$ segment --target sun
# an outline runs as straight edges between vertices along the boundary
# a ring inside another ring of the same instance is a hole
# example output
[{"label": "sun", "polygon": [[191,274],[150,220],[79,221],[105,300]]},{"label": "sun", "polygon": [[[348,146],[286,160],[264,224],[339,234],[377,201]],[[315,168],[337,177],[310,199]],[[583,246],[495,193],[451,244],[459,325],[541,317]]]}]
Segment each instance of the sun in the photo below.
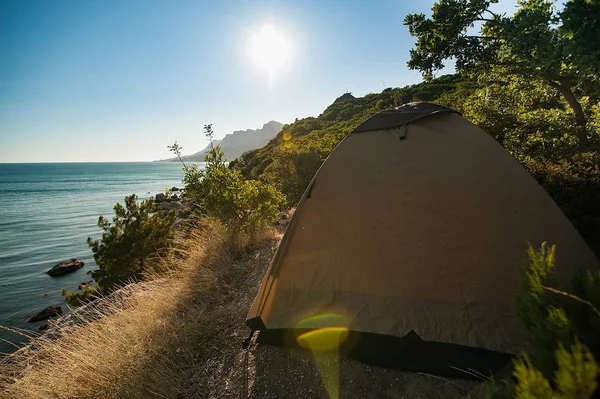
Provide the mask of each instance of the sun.
[{"label": "sun", "polygon": [[286,37],[274,27],[271,25],[264,25],[257,34],[252,37],[251,49],[254,60],[271,75],[272,75],[279,69],[286,64],[290,56],[290,44]]}]

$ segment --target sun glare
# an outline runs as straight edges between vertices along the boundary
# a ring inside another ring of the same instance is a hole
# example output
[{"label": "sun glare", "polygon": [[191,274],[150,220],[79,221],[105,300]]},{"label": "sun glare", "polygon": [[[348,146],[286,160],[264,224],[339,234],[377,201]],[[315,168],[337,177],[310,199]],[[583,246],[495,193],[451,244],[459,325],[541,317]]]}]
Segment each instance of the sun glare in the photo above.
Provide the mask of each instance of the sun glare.
[{"label": "sun glare", "polygon": [[261,29],[253,38],[252,43],[252,54],[256,62],[271,75],[285,64],[288,60],[290,56],[290,46],[287,38],[271,25],[264,25]]}]

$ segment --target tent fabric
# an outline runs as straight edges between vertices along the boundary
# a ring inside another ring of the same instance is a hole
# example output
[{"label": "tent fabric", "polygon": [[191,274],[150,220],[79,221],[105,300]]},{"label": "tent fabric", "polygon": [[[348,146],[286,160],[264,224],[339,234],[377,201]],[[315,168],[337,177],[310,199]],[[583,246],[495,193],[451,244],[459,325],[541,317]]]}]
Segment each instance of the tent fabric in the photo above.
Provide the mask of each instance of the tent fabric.
[{"label": "tent fabric", "polygon": [[[523,263],[528,243],[538,249],[543,241],[557,245],[557,271],[565,280],[579,268],[598,269],[598,261],[563,213],[532,176],[496,142],[479,128],[455,113],[429,105],[417,105],[384,112],[366,121],[344,139],[325,161],[299,204],[245,321],[253,329],[271,331],[292,330],[300,325],[304,328],[323,328],[323,318],[311,325],[311,315],[342,315],[353,333],[375,334],[401,338],[414,334],[425,342],[448,344],[515,355],[524,348],[524,337],[515,313],[515,301],[525,277]],[[415,109],[430,110],[419,114]],[[406,139],[399,139],[403,130]]]}]

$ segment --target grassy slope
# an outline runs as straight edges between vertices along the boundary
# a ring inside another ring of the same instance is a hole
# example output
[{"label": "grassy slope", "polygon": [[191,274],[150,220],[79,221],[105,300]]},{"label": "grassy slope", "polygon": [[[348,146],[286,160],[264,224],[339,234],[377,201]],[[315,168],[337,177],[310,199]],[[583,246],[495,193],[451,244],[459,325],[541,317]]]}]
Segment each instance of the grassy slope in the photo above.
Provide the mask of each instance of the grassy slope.
[{"label": "grassy slope", "polygon": [[[213,337],[226,331],[228,327],[244,321],[231,319],[229,310],[239,298],[232,286],[240,286],[239,281],[246,281],[253,268],[248,267],[253,261],[268,262],[278,241],[273,235],[262,237],[250,246],[240,242],[233,244],[227,239],[226,233],[216,227],[205,227],[194,231],[187,240],[187,248],[181,257],[167,261],[170,269],[160,284],[140,284],[131,289],[126,301],[112,301],[103,309],[104,317],[75,328],[64,327],[60,338],[50,340],[43,336],[35,341],[38,351],[21,351],[17,357],[6,359],[0,365],[0,398],[119,398],[175,397],[184,390],[190,372],[206,366],[203,358],[204,354],[216,350],[209,343]],[[246,337],[232,338],[240,342]]]}]

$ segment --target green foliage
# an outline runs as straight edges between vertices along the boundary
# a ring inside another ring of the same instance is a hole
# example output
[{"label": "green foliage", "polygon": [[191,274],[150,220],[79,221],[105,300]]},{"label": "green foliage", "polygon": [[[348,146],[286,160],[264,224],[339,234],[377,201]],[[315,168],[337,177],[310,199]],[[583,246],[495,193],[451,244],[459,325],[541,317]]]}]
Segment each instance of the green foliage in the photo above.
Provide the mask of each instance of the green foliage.
[{"label": "green foliage", "polygon": [[94,300],[101,294],[99,287],[95,286],[96,287],[87,288],[80,292],[71,292],[63,288],[60,293],[64,296],[67,303],[74,306],[79,306],[85,304]]},{"label": "green foliage", "polygon": [[138,203],[136,195],[133,194],[125,198],[125,208],[118,202],[114,208],[115,215],[111,223],[101,215],[98,221],[98,225],[103,231],[101,240],[94,240],[88,237],[88,243],[94,254],[94,258],[99,267],[92,275],[101,291],[105,292],[117,285],[125,283],[132,278],[140,278],[143,272],[150,266],[153,259],[163,254],[168,250],[173,234],[173,227],[177,215],[173,211],[164,216],[161,212],[154,213],[154,200],[148,200]]},{"label": "green foliage", "polygon": [[454,98],[445,97],[445,105],[460,109],[465,117],[479,126],[498,141],[516,158],[521,161],[527,157],[554,160],[561,159],[578,151],[578,142],[574,136],[576,129],[564,103],[552,95],[553,90],[541,80],[529,79],[517,76],[505,77],[502,81],[495,79],[495,75],[489,74],[478,79],[482,88],[472,89],[470,95]]},{"label": "green foliage", "polygon": [[600,237],[600,186],[600,155],[596,152],[574,154],[558,161],[528,158],[523,160],[523,164],[558,204],[584,237],[592,239]]},{"label": "green foliage", "polygon": [[556,357],[558,365],[558,369],[555,375],[556,386],[564,398],[590,398],[597,388],[597,380],[600,370],[593,356],[586,347],[577,340],[571,347],[571,352],[567,351],[561,342],[556,353]]},{"label": "green foliage", "polygon": [[543,243],[539,252],[529,245],[529,247],[527,252],[529,260],[526,269],[526,273],[528,280],[528,287],[527,291],[528,295],[538,300],[544,294],[543,285],[547,281],[550,274],[554,271],[555,265],[555,247],[548,248],[546,243]]},{"label": "green foliage", "polygon": [[[569,132],[577,137],[580,144],[588,145],[585,111],[582,106],[582,96],[598,93],[596,81],[600,55],[597,36],[598,24],[593,18],[600,6],[598,1],[570,0],[565,6],[565,10],[560,14],[555,11],[552,1],[538,0],[521,0],[516,13],[512,16],[500,15],[490,10],[490,4],[498,1],[492,0],[440,0],[433,5],[431,19],[422,14],[411,14],[406,16],[404,24],[408,26],[410,33],[417,38],[416,46],[410,53],[409,68],[421,71],[426,79],[431,79],[435,71],[443,69],[445,60],[455,59],[457,70],[474,77],[491,73],[501,81],[510,76],[518,76],[543,82],[560,93],[574,114],[577,128]],[[476,23],[482,25],[478,32],[474,32]]]},{"label": "green foliage", "polygon": [[272,163],[266,167],[261,178],[278,188],[281,192],[285,193],[288,200],[288,205],[292,206],[297,203],[316,172],[329,154],[338,143],[338,140],[331,136],[318,137],[313,139],[311,134],[286,143],[274,150]]},{"label": "green foliage", "polygon": [[565,50],[570,56],[570,64],[576,72],[581,75],[587,76],[592,80],[597,81],[600,77],[600,35],[597,34],[600,30],[600,3],[596,0],[573,0],[566,3],[561,14],[561,19],[563,23],[560,28],[560,32],[565,41]]},{"label": "green foliage", "polygon": [[541,372],[531,365],[530,360],[526,357],[515,362],[515,369],[514,374],[518,382],[515,388],[515,397],[519,399],[553,399],[553,391],[548,380],[544,376]]},{"label": "green foliage", "polygon": [[559,286],[555,274],[555,247],[550,248],[544,243],[539,251],[529,248],[526,269],[527,278],[525,294],[517,300],[517,313],[525,329],[528,342],[528,352],[514,362],[514,374],[516,381],[505,380],[500,386],[494,382],[491,385],[492,397],[531,399],[536,398],[555,398],[568,399],[591,398],[596,388],[600,369],[595,360],[600,357],[600,312],[597,307],[600,303],[600,272],[588,272],[577,274],[569,291]]},{"label": "green foliage", "polygon": [[526,356],[516,361],[514,375],[517,381],[514,390],[516,399],[582,399],[591,398],[597,387],[597,378],[599,374],[599,368],[593,356],[586,347],[576,340],[569,350],[561,343],[555,353],[555,358],[558,365],[552,385],[549,379],[532,364]]},{"label": "green foliage", "polygon": [[544,242],[539,252],[530,247],[528,251],[529,259],[526,266],[527,282],[527,294],[519,298],[517,302],[517,314],[524,327],[531,346],[530,355],[535,365],[539,367],[545,375],[550,375],[555,366],[554,352],[559,342],[571,343],[571,338],[573,334],[573,327],[567,318],[562,307],[563,298],[556,295],[549,294],[542,288],[546,285],[551,286],[556,286],[554,275],[555,261],[555,247],[548,248]]},{"label": "green foliage", "polygon": [[[186,195],[193,199],[202,213],[219,219],[227,225],[235,232],[253,233],[266,223],[275,220],[277,212],[285,200],[282,194],[272,185],[262,181],[252,180],[245,180],[239,171],[230,169],[224,162],[223,153],[219,147],[215,147],[211,145],[205,160],[206,164],[203,170],[194,165],[188,166],[184,164],[184,180]],[[211,144],[213,136],[212,126],[208,125],[204,128]]]}]

